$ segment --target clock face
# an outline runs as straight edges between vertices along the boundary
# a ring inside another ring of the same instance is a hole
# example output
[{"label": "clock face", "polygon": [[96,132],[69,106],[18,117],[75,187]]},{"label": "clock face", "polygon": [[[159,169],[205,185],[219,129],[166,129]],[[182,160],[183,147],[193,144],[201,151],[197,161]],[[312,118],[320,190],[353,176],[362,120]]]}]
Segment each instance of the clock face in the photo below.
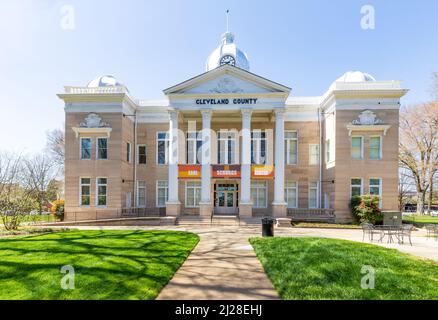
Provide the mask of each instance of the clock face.
[{"label": "clock face", "polygon": [[226,55],[221,58],[220,63],[221,66],[225,64],[229,64],[233,66],[237,65],[236,64],[235,58],[233,56],[229,55]]}]

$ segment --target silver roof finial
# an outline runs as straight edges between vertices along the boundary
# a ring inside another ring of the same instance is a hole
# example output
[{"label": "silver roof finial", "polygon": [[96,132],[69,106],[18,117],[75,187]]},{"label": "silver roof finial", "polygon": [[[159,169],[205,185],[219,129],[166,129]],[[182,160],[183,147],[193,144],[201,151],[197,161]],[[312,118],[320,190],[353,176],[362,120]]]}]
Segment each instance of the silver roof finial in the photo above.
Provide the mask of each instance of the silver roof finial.
[{"label": "silver roof finial", "polygon": [[228,34],[229,30],[229,9],[227,9],[226,14],[227,27],[226,31]]}]

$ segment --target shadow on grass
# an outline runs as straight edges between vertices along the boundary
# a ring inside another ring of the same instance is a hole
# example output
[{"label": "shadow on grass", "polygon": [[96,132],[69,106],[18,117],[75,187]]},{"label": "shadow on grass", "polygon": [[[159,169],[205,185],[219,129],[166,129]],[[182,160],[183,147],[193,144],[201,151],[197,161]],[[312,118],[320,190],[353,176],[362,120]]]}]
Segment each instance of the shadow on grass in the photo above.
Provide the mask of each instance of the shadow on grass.
[{"label": "shadow on grass", "polygon": [[[185,260],[199,240],[198,236],[190,233],[166,231],[152,231],[99,230],[95,231],[72,231],[53,234],[15,238],[0,239],[0,299],[154,299]],[[64,274],[60,273],[60,268],[65,265],[72,265],[75,270],[75,290],[63,290],[59,284]]]}]

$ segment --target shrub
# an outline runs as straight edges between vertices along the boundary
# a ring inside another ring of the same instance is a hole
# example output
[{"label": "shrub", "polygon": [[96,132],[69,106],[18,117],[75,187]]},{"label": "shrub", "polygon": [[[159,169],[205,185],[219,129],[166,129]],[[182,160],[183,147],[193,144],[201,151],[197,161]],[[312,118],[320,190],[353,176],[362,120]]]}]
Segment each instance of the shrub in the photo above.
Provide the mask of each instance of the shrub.
[{"label": "shrub", "polygon": [[58,219],[62,221],[64,217],[64,211],[65,201],[61,199],[59,200],[55,200],[52,204],[51,211]]},{"label": "shrub", "polygon": [[359,196],[352,197],[350,203],[350,207],[353,215],[359,222],[363,223],[365,222],[375,224],[380,224],[383,220],[383,215],[379,207],[379,197],[375,196],[367,195],[359,197]]}]

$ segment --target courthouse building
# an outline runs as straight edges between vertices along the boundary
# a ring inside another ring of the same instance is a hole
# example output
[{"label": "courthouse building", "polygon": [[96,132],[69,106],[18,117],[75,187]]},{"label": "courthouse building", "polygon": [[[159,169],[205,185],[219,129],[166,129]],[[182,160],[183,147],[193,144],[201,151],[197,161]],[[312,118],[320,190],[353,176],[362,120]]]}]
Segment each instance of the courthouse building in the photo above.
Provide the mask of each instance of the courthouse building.
[{"label": "courthouse building", "polygon": [[132,213],[143,215],[210,217],[214,215],[238,216],[242,219],[270,215],[277,217],[293,216],[326,217],[342,222],[352,220],[349,204],[352,195],[371,194],[379,196],[382,210],[387,211],[397,210],[399,110],[401,97],[407,94],[398,81],[378,81],[370,75],[362,72],[348,72],[333,82],[322,96],[297,97],[292,94],[290,87],[265,78],[250,71],[248,56],[236,46],[234,35],[228,32],[223,35],[220,44],[207,59],[206,72],[165,89],[165,100],[139,100],[132,96],[127,87],[111,76],[101,76],[84,86],[65,88],[65,92],[58,95],[65,103],[65,134],[66,138],[65,167],[65,207],[67,220],[76,219],[110,218]]}]

